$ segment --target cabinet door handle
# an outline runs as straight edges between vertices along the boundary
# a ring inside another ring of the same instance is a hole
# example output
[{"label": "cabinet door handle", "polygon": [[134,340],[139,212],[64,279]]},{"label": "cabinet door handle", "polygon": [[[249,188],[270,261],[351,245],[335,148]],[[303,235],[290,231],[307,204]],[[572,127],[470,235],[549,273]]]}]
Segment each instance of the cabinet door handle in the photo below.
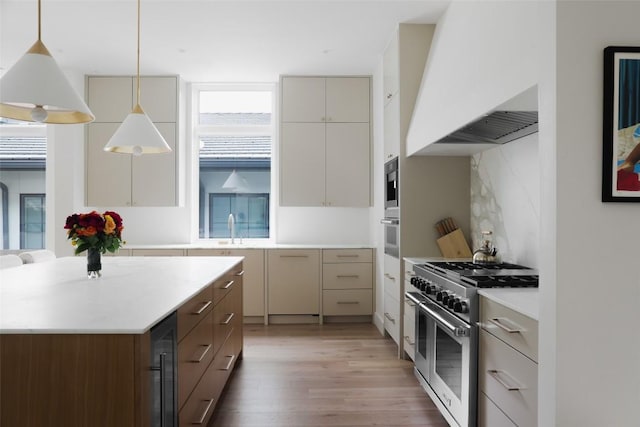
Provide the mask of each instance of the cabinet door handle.
[{"label": "cabinet door handle", "polygon": [[192,424],[197,425],[202,425],[207,416],[207,415],[213,404],[214,400],[215,399],[208,399],[210,400],[205,400],[201,401],[206,405],[203,406],[204,410],[201,415],[198,419],[192,422]]},{"label": "cabinet door handle", "polygon": [[388,320],[395,324],[395,320],[389,313],[385,312],[384,315]]},{"label": "cabinet door handle", "polygon": [[281,258],[307,258],[310,256],[306,255],[280,255]]},{"label": "cabinet door handle", "polygon": [[[520,391],[523,387],[518,384],[510,375],[503,371],[497,370],[487,370],[487,373],[492,377],[500,384],[509,391]],[[501,377],[502,375],[512,381],[510,382],[516,383],[515,385],[511,384]]]},{"label": "cabinet door handle", "polygon": [[386,98],[389,99],[393,98],[392,97],[392,94],[390,93],[388,94],[387,94]]},{"label": "cabinet door handle", "polygon": [[197,315],[199,315],[207,309],[212,303],[212,301],[210,300],[206,302],[205,302],[200,309],[194,312],[192,312],[192,314]]},{"label": "cabinet door handle", "polygon": [[231,280],[221,288],[226,290],[230,288],[234,283],[234,282],[235,281]]},{"label": "cabinet door handle", "polygon": [[355,279],[359,278],[359,275],[338,275],[335,277],[340,278],[357,278]]},{"label": "cabinet door handle", "polygon": [[222,370],[226,371],[230,370],[232,365],[235,358],[235,355],[229,355],[224,357],[230,358],[230,359],[226,367],[218,370]]},{"label": "cabinet door handle", "polygon": [[244,275],[245,271],[243,270],[240,271],[235,274],[236,277],[240,277]]},{"label": "cabinet door handle", "polygon": [[415,343],[415,341],[412,342],[409,336],[404,336],[405,341],[410,345],[413,346]]},{"label": "cabinet door handle", "polygon": [[359,301],[338,301],[337,304],[351,304],[356,305],[354,304],[359,304]]},{"label": "cabinet door handle", "polygon": [[[501,318],[493,318],[488,320],[489,322],[490,323],[509,333],[520,333],[524,331],[525,330],[513,322],[507,319]],[[503,320],[507,320],[511,323],[517,327],[518,328],[511,328],[502,323]]]},{"label": "cabinet door handle", "polygon": [[235,315],[235,313],[230,313],[226,319],[222,322],[221,321],[221,325],[228,325]]},{"label": "cabinet door handle", "polygon": [[201,354],[198,356],[194,356],[191,360],[191,362],[195,363],[199,363],[203,360],[205,356],[209,351],[212,347],[212,346],[213,345],[210,344],[206,345],[202,345],[200,346]]}]

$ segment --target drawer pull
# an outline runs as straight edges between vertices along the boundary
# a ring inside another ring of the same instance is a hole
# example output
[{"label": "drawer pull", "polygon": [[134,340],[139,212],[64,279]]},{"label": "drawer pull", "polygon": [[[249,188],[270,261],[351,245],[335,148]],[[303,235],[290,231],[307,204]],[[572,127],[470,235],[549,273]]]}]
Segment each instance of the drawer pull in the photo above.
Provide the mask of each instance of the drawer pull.
[{"label": "drawer pull", "polygon": [[337,301],[337,304],[359,304],[359,301]]},{"label": "drawer pull", "polygon": [[200,309],[194,312],[192,312],[192,314],[197,315],[199,315],[207,309],[212,303],[212,301],[210,300],[206,302],[205,302]]},{"label": "drawer pull", "polygon": [[210,344],[206,345],[201,345],[201,354],[192,358],[191,362],[195,363],[199,363],[203,360],[205,356],[209,351],[212,347],[212,346],[213,345]]},{"label": "drawer pull", "polygon": [[415,343],[415,341],[412,342],[409,336],[404,336],[405,341],[410,345],[413,346]]},{"label": "drawer pull", "polygon": [[221,288],[226,290],[230,288],[234,283],[234,282],[235,281],[231,280]]},{"label": "drawer pull", "polygon": [[397,280],[396,279],[396,278],[387,273],[385,273],[384,276],[389,279],[393,281]]},{"label": "drawer pull", "polygon": [[338,258],[357,258],[360,256],[357,254],[345,254],[341,255],[337,255]]},{"label": "drawer pull", "polygon": [[[509,391],[518,391],[525,387],[521,386],[512,378],[506,372],[498,370],[487,370],[488,374],[492,377],[506,389]],[[512,381],[509,381],[517,385],[511,385],[500,376],[503,376]]]},{"label": "drawer pull", "polygon": [[395,320],[389,313],[385,312],[384,315],[388,320],[395,324]]},{"label": "drawer pull", "polygon": [[243,270],[240,271],[235,274],[236,277],[240,277],[244,275],[245,271]]},{"label": "drawer pull", "polygon": [[221,321],[221,325],[228,325],[235,315],[235,313],[230,313],[226,319],[222,322]]},{"label": "drawer pull", "polygon": [[[507,319],[503,318],[493,318],[488,320],[490,323],[498,327],[508,333],[520,333],[524,331],[524,329],[518,326],[518,325],[511,321]],[[507,320],[510,323],[516,327],[517,328],[513,328],[508,326],[504,324],[503,320]]]},{"label": "drawer pull", "polygon": [[199,418],[191,423],[191,424],[196,425],[202,425],[204,422],[213,404],[214,400],[215,399],[210,399],[208,400],[203,400],[202,403],[207,404],[204,406],[204,410]]},{"label": "drawer pull", "polygon": [[338,275],[335,277],[340,278],[355,278],[355,279],[359,278],[359,275]]},{"label": "drawer pull", "polygon": [[226,371],[230,370],[232,365],[235,358],[235,355],[229,355],[224,357],[230,358],[230,359],[226,367],[219,369],[220,370]]},{"label": "drawer pull", "polygon": [[307,258],[310,256],[306,255],[280,255],[281,258]]}]

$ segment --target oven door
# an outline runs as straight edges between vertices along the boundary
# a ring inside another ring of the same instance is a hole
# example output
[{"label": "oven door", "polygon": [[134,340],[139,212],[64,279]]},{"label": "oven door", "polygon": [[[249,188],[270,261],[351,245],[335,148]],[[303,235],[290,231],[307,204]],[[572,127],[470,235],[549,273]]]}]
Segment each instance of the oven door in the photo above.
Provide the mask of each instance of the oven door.
[{"label": "oven door", "polygon": [[425,318],[426,339],[425,352],[427,365],[425,379],[449,413],[460,426],[475,426],[476,420],[476,401],[477,395],[476,388],[477,384],[476,377],[477,368],[476,355],[477,327],[468,324],[434,303],[428,301],[420,305],[420,310]]},{"label": "oven door", "polygon": [[400,227],[398,218],[393,218],[385,217],[380,221],[384,226],[384,253],[392,256],[399,259],[399,238],[400,240],[399,231]]}]

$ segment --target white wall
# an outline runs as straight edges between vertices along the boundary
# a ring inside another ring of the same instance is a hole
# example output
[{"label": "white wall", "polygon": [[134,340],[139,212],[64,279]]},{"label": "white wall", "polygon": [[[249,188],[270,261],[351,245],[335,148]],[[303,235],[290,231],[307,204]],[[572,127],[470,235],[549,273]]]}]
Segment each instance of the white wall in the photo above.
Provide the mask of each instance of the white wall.
[{"label": "white wall", "polygon": [[477,249],[481,243],[481,231],[488,230],[493,231],[493,242],[503,261],[517,263],[534,268],[538,268],[539,238],[538,233],[540,218],[540,181],[538,147],[538,134],[534,134],[473,156],[471,160],[471,225],[472,247]]},{"label": "white wall", "polygon": [[407,138],[407,155],[413,154],[430,143],[448,134],[535,85],[537,81],[537,32],[536,9],[538,1],[453,1],[437,25]]},{"label": "white wall", "polygon": [[[602,102],[603,48],[609,45],[640,45],[638,18],[640,14],[640,2],[593,1],[589,2],[559,1],[557,8],[557,43],[556,92],[557,118],[555,136],[556,179],[556,200],[542,199],[542,209],[557,204],[556,233],[557,256],[556,289],[556,426],[638,426],[638,404],[640,400],[640,340],[637,327],[640,323],[640,270],[638,266],[638,244],[640,240],[640,205],[601,203]],[[542,393],[542,404],[548,403]]]}]

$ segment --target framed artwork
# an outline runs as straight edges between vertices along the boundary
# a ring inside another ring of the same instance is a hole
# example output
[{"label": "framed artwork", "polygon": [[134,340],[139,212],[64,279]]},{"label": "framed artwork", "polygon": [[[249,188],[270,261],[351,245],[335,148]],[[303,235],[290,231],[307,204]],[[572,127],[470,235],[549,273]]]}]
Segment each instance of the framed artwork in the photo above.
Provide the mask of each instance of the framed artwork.
[{"label": "framed artwork", "polygon": [[604,49],[603,150],[602,202],[640,202],[640,47],[609,46]]}]

